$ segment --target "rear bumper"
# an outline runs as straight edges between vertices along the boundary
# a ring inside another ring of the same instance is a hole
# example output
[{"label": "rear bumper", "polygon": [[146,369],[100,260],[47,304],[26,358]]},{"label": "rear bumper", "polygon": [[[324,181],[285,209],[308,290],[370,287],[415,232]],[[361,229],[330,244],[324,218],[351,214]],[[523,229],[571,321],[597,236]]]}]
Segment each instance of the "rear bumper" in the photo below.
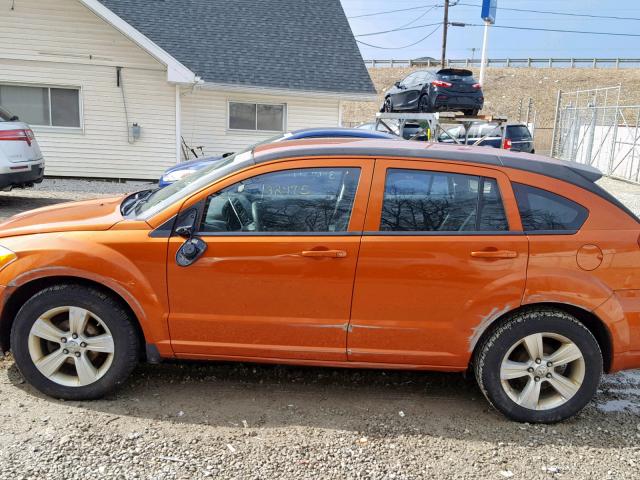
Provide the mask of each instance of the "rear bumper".
[{"label": "rear bumper", "polygon": [[482,109],[484,101],[484,98],[478,95],[470,95],[450,93],[445,93],[439,92],[432,96],[432,104],[433,110],[437,111],[460,110],[469,110]]},{"label": "rear bumper", "polygon": [[611,366],[610,371],[614,372],[620,370],[635,368],[640,368],[640,290],[620,290],[615,292],[606,302],[592,312],[604,322],[607,328],[611,342],[612,350]]},{"label": "rear bumper", "polygon": [[44,177],[44,162],[39,162],[34,164],[20,165],[13,165],[0,168],[0,189],[7,189],[34,186],[32,184],[41,183]]}]

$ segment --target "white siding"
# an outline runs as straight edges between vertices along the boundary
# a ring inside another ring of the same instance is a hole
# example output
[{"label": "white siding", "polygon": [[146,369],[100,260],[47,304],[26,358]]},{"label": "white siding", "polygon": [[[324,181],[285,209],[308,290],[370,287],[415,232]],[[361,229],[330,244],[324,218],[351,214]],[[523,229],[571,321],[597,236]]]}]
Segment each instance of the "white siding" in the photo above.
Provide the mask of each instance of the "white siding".
[{"label": "white siding", "polygon": [[161,65],[152,57],[127,38],[94,14],[76,0],[16,0],[14,10],[10,9],[11,2],[3,2],[0,8],[0,58],[40,60],[62,62],[120,65],[141,68],[163,69]]},{"label": "white siding", "polygon": [[337,127],[339,122],[339,101],[335,99],[316,99],[299,96],[279,96],[230,93],[198,89],[194,91],[188,90],[182,92],[182,136],[190,147],[203,146],[205,155],[216,155],[241,149],[251,144],[273,137],[275,132],[247,132],[227,129],[227,101],[278,103],[284,103],[287,107],[286,130],[290,131],[303,128],[320,127]]},{"label": "white siding", "polygon": [[[157,178],[162,171],[175,163],[175,87],[166,81],[166,69],[147,53],[74,0],[21,0],[16,2],[15,12],[4,6],[0,19],[0,83],[10,83],[52,86],[72,86],[81,87],[82,129],[65,129],[46,127],[33,127],[46,159],[46,171],[48,175],[124,178]],[[122,90],[116,84],[116,65],[124,67],[122,71],[130,124],[137,123],[142,126],[142,138],[129,145]]]}]

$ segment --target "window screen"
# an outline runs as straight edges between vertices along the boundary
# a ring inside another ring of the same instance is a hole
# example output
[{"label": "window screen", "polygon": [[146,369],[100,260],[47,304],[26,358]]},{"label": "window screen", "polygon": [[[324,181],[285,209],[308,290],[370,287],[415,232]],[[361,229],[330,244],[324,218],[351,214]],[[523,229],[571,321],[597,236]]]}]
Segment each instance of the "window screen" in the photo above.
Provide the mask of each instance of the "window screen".
[{"label": "window screen", "polygon": [[229,129],[267,131],[284,131],[285,115],[285,105],[281,104],[262,104],[238,102],[229,102]]},{"label": "window screen", "polygon": [[564,197],[547,191],[523,184],[513,183],[514,191],[524,231],[528,232],[561,230],[568,231],[578,231],[588,217],[588,210],[580,205]]},{"label": "window screen", "polygon": [[210,197],[207,202],[200,231],[210,232],[347,232],[360,173],[358,168],[310,168],[275,172],[254,177],[235,184]]},{"label": "window screen", "polygon": [[384,231],[436,231],[440,232],[479,231],[508,231],[508,224],[496,179],[452,173],[397,169],[388,169],[386,180],[380,229]]}]

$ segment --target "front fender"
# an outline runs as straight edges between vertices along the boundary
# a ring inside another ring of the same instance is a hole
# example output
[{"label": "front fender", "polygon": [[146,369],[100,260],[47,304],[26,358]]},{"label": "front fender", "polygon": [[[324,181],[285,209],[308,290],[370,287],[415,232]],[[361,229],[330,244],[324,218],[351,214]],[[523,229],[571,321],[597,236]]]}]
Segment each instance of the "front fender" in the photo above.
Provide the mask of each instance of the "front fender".
[{"label": "front fender", "polygon": [[132,231],[74,232],[3,238],[0,243],[15,252],[19,258],[0,272],[0,285],[4,285],[3,304],[12,293],[31,282],[47,278],[64,277],[79,278],[100,284],[118,294],[130,307],[136,315],[147,342],[156,344],[161,355],[172,356],[167,318],[169,309],[166,291],[166,265],[167,239],[150,238],[145,230]]}]

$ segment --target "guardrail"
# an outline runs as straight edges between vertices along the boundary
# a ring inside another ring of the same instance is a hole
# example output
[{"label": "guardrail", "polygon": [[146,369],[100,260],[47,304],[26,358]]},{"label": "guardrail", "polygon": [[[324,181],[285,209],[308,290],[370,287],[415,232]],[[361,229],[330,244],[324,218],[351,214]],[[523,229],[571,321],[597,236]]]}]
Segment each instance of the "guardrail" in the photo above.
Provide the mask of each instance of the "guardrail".
[{"label": "guardrail", "polygon": [[[640,67],[640,58],[532,58],[495,58],[487,60],[487,66],[492,67],[549,68],[555,67],[574,68],[636,68]],[[440,66],[440,61],[434,59],[420,60],[385,59],[381,60],[375,59],[365,60],[366,66],[374,68],[385,67],[423,67]],[[447,66],[451,66],[480,67],[481,59],[449,59],[445,62]]]}]

